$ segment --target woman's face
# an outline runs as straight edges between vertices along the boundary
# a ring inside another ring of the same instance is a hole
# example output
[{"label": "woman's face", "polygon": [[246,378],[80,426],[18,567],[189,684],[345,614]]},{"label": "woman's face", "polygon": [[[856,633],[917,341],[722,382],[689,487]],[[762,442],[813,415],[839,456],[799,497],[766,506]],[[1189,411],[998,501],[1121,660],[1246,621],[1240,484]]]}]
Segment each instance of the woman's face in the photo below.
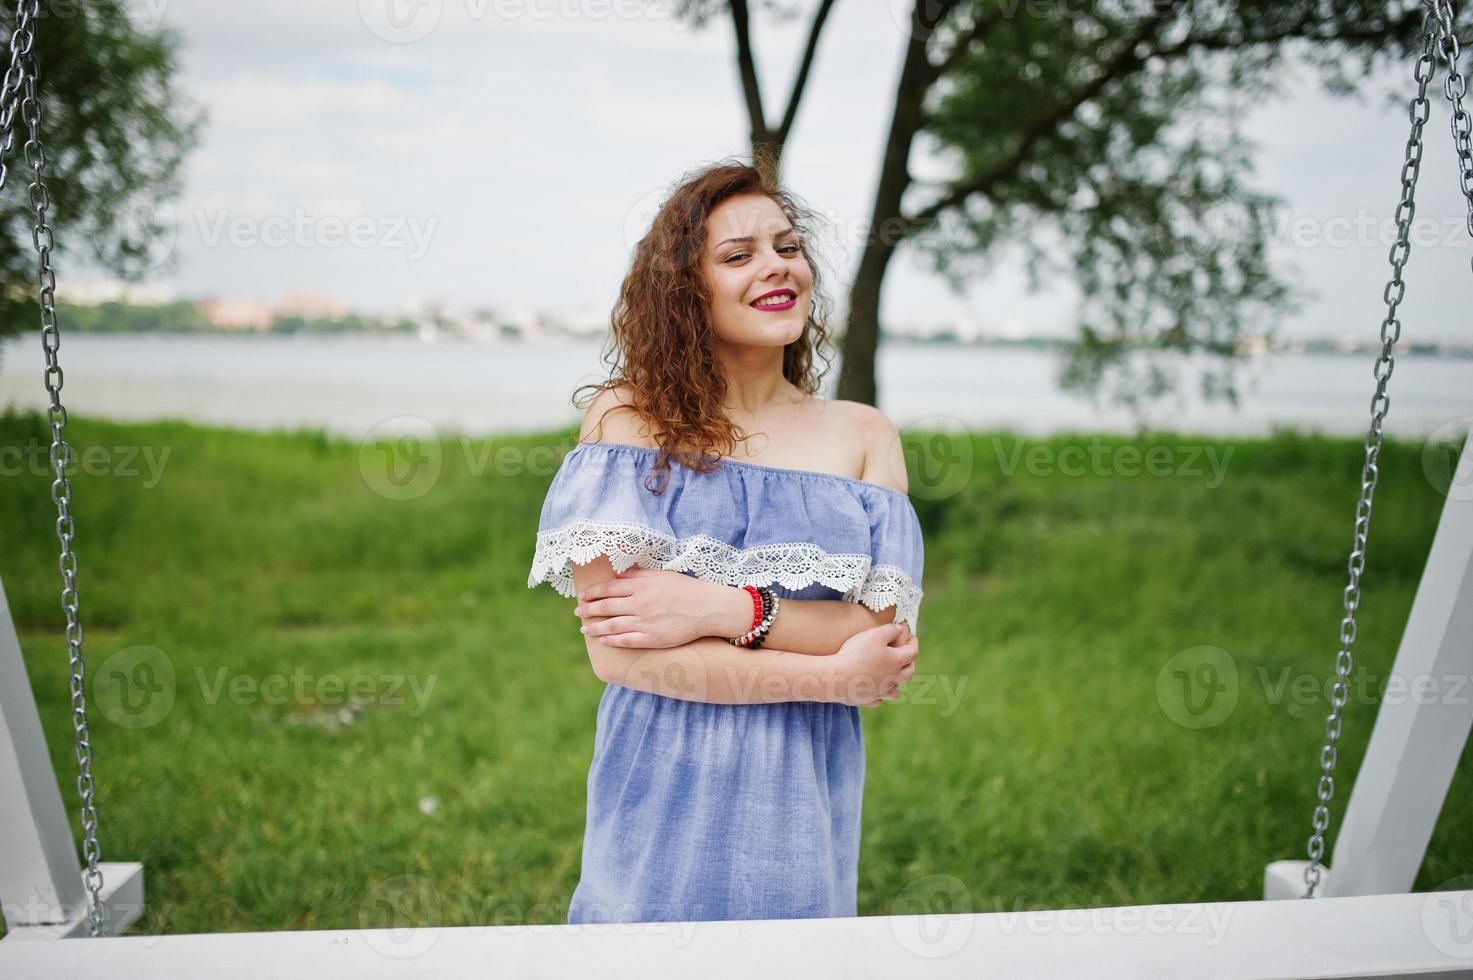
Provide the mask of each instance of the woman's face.
[{"label": "woman's face", "polygon": [[796,231],[777,203],[763,194],[747,194],[728,199],[714,209],[707,221],[705,272],[711,293],[711,320],[718,339],[734,344],[780,347],[801,338],[811,305],[812,272]]}]

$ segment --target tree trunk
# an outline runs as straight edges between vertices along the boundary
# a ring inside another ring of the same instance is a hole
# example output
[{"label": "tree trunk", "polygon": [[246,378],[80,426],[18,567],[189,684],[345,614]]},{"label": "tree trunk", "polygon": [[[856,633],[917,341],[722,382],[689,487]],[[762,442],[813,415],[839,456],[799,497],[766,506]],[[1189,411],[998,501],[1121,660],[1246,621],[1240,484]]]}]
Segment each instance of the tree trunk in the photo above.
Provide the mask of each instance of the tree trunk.
[{"label": "tree trunk", "polygon": [[775,183],[781,184],[781,169],[782,157],[785,146],[783,139],[766,130],[762,134],[752,133],[752,157],[754,167]]},{"label": "tree trunk", "polygon": [[902,217],[901,201],[911,181],[907,166],[911,148],[923,122],[922,102],[935,76],[926,54],[927,32],[915,31],[907,47],[872,212],[859,265],[850,288],[837,397],[877,406],[876,359],[880,331],[879,310],[883,282],[888,263],[910,231]]}]

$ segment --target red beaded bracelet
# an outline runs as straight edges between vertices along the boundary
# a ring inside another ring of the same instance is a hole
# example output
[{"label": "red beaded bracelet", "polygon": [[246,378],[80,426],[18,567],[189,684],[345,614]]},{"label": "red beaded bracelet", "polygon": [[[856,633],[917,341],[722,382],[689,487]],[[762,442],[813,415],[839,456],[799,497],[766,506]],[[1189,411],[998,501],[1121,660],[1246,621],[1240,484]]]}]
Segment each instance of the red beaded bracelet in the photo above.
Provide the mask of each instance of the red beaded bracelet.
[{"label": "red beaded bracelet", "polygon": [[742,586],[758,596],[758,605],[760,613],[753,627],[741,636],[728,638],[728,642],[740,647],[755,649],[760,648],[764,642],[778,608],[779,599],[769,588],[761,587]]},{"label": "red beaded bracelet", "polygon": [[756,587],[749,585],[745,585],[741,587],[749,593],[753,601],[754,612],[752,622],[747,632],[754,630],[760,625],[763,615],[763,604],[761,596]]}]

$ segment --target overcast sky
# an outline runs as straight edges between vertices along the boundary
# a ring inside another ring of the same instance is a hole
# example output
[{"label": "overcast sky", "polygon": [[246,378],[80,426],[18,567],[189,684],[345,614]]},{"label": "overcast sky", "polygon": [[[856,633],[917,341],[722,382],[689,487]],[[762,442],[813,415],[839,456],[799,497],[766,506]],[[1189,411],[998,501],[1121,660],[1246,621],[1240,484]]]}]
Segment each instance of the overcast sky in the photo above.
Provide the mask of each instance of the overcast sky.
[{"label": "overcast sky", "polygon": [[[749,148],[729,25],[723,19],[696,33],[673,19],[674,0],[344,0],[331,2],[136,0],[134,8],[179,30],[184,41],[181,87],[209,111],[201,145],[189,159],[184,193],[174,206],[180,267],[163,281],[184,296],[226,295],[274,301],[289,291],[327,291],[366,311],[428,299],[605,316],[652,205],[682,172]],[[1388,263],[1379,228],[1390,227],[1407,130],[1406,111],[1330,98],[1306,74],[1296,95],[1259,110],[1247,127],[1261,148],[1255,186],[1286,197],[1292,220],[1274,252],[1279,268],[1316,293],[1305,312],[1283,326],[1285,334],[1377,334]],[[784,165],[787,184],[809,205],[857,237],[867,219],[903,46],[896,10],[908,0],[839,0],[826,28]],[[1438,84],[1416,215],[1426,239],[1412,253],[1403,317],[1407,337],[1469,338],[1473,275],[1444,104]],[[1055,335],[1071,328],[1074,295],[1067,287],[1029,295],[1017,265],[1003,264],[959,298],[904,251],[887,279],[882,314],[889,321],[941,322],[965,317]],[[759,21],[755,42],[770,120],[781,113],[806,28],[808,13],[798,22]],[[944,174],[941,162],[917,158],[912,169],[928,177]],[[828,256],[845,280],[859,251]],[[1406,92],[1410,66],[1380,81]]]}]

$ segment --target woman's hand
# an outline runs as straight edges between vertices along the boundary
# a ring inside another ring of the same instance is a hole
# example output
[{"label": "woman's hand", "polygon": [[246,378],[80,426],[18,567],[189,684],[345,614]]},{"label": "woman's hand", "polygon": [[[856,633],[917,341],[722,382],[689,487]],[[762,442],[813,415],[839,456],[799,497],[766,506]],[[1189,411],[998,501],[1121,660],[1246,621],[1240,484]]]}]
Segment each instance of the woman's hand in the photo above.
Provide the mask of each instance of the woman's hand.
[{"label": "woman's hand", "polygon": [[[679,646],[707,635],[724,635],[712,627],[724,618],[731,605],[731,587],[699,579],[681,572],[633,566],[615,577],[593,586],[581,593],[575,612],[583,621],[583,632],[609,646],[647,648],[666,648]],[[750,600],[745,592],[739,593],[750,611]]]},{"label": "woman's hand", "polygon": [[915,675],[914,663],[919,653],[918,640],[911,634],[907,624],[889,623],[858,632],[847,640],[833,657],[833,669],[828,682],[834,686],[827,699],[835,702],[860,707],[873,707],[898,697],[900,686]]}]

